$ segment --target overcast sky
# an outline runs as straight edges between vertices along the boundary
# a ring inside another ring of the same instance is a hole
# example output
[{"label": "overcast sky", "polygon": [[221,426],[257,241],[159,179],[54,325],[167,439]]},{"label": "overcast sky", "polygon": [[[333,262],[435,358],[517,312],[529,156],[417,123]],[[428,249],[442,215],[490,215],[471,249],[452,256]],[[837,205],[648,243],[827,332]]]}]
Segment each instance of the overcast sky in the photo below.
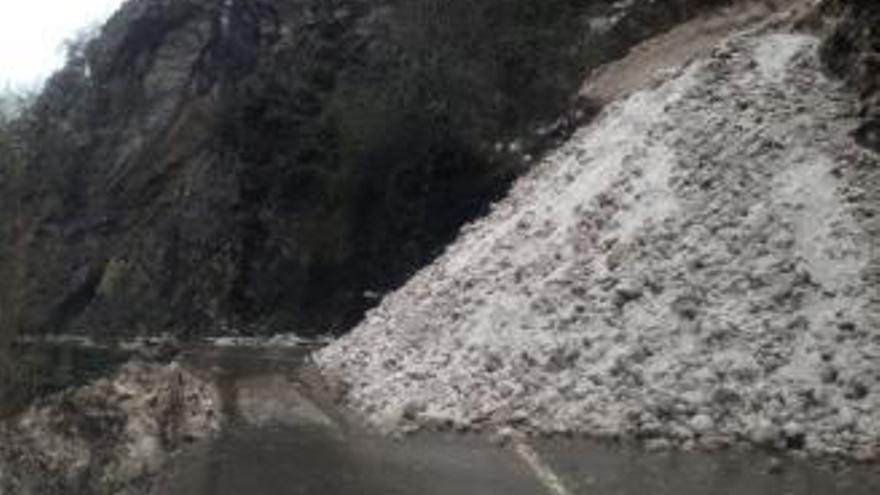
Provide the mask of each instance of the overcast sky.
[{"label": "overcast sky", "polygon": [[72,37],[83,28],[106,19],[124,0],[0,0],[0,89],[10,84],[14,87],[31,86],[39,83],[50,73],[62,64],[64,53],[61,47],[64,41]]}]

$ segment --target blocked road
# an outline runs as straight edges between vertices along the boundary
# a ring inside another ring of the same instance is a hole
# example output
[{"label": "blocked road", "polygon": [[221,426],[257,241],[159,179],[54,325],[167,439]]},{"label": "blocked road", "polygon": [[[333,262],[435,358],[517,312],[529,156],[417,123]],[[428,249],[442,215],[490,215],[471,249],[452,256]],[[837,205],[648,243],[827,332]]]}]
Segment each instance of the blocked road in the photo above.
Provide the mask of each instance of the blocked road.
[{"label": "blocked road", "polygon": [[[835,466],[795,459],[776,459],[771,453],[749,453],[648,452],[636,447],[574,439],[514,439],[502,448],[482,436],[455,434],[421,434],[400,441],[378,436],[341,422],[335,410],[316,415],[316,405],[301,390],[286,392],[287,387],[297,388],[298,378],[290,356],[267,355],[265,350],[231,351],[209,367],[225,381],[237,384],[227,395],[235,403],[229,410],[232,417],[223,436],[210,445],[203,445],[180,458],[155,489],[155,495],[507,495],[813,495],[873,495],[880,492],[880,470],[870,465]],[[302,415],[300,423],[278,415],[278,405],[295,400],[303,401],[292,413]],[[234,411],[239,407],[250,408],[245,413]]]}]

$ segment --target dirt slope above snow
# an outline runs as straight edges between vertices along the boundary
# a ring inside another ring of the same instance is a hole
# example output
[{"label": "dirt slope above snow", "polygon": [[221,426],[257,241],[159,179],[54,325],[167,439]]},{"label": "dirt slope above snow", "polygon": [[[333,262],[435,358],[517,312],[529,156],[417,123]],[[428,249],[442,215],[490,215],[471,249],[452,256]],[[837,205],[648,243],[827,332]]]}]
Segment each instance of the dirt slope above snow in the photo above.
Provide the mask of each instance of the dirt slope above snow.
[{"label": "dirt slope above snow", "polygon": [[353,333],[322,351],[316,359],[326,374],[343,385],[345,401],[374,425],[395,432],[421,426],[500,428],[511,426],[530,432],[571,432],[597,436],[629,436],[666,444],[714,446],[744,442],[873,459],[880,453],[880,306],[877,293],[880,171],[877,156],[854,146],[848,134],[855,98],[822,75],[816,55],[817,39],[806,35],[750,33],[731,38],[710,54],[660,83],[609,107],[593,125],[582,129],[517,186],[487,217],[469,226],[440,259],[382,302]]},{"label": "dirt slope above snow", "polygon": [[781,0],[774,2],[755,0],[737,0],[717,9],[711,9],[663,33],[648,39],[632,48],[624,58],[611,62],[592,72],[579,93],[586,99],[604,104],[609,103],[642,87],[653,79],[656,72],[672,66],[677,66],[699,56],[703,56],[724,39],[770,18],[777,19],[780,24],[788,23],[800,16],[807,3],[802,0]]}]

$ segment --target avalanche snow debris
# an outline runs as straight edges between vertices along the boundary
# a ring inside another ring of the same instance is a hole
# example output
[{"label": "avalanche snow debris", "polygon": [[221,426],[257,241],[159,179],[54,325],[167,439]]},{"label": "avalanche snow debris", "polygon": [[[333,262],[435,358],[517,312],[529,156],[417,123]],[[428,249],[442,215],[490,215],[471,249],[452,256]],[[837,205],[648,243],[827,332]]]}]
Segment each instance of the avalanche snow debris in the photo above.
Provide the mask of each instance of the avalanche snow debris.
[{"label": "avalanche snow debris", "polygon": [[653,445],[721,446],[743,441],[822,454],[876,458],[880,449],[880,301],[873,276],[877,263],[878,229],[870,227],[874,187],[880,180],[876,156],[851,144],[846,116],[856,97],[822,75],[811,35],[748,33],[735,36],[666,80],[609,107],[595,123],[582,129],[513,188],[488,216],[467,227],[442,257],[384,300],[353,333],[318,353],[317,361],[327,375],[343,384],[344,400],[377,427],[394,432],[425,426],[503,430],[510,427],[533,433],[571,432],[594,436],[643,438]]}]

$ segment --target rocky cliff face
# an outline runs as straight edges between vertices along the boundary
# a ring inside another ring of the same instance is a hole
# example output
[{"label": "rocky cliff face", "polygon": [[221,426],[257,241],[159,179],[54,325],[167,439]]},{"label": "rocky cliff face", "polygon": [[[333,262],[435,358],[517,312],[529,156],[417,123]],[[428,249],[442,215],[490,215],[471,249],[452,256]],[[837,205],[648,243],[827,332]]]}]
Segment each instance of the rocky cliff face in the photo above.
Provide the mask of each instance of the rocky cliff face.
[{"label": "rocky cliff face", "polygon": [[306,0],[129,0],[94,38],[73,47],[69,64],[51,79],[41,97],[22,122],[28,165],[3,186],[5,231],[0,266],[19,275],[1,282],[14,296],[17,325],[27,330],[124,334],[169,331],[181,334],[296,331],[304,333],[346,329],[373,301],[372,294],[394,287],[435,255],[463,223],[496,198],[545,140],[566,133],[573,96],[585,70],[622,53],[632,44],[687,17],[714,1],[602,2],[492,0],[475,6],[469,1],[386,2]]}]

